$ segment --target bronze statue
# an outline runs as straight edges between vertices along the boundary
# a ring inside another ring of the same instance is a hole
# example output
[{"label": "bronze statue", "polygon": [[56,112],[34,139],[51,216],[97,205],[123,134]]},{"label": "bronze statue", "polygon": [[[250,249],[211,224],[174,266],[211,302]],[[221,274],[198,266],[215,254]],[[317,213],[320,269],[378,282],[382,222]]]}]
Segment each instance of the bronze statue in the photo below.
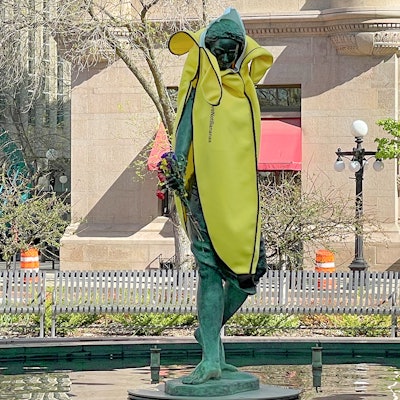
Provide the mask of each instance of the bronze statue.
[{"label": "bronze statue", "polygon": [[[235,371],[236,367],[226,363],[220,335],[221,329],[241,306],[248,296],[255,293],[258,280],[266,271],[265,251],[262,239],[257,179],[257,160],[260,132],[260,109],[254,85],[262,78],[272,63],[272,55],[246,35],[244,26],[236,9],[228,9],[223,15],[211,23],[208,27],[197,32],[179,32],[171,37],[169,45],[171,52],[178,55],[187,54],[179,89],[177,117],[173,141],[173,158],[181,174],[172,174],[164,169],[169,187],[176,190],[176,203],[181,220],[188,233],[198,269],[199,282],[197,303],[199,323],[195,336],[203,351],[202,360],[191,374],[183,378],[184,383],[193,385],[220,378],[223,370]],[[168,154],[163,162],[165,167],[171,163]]]}]

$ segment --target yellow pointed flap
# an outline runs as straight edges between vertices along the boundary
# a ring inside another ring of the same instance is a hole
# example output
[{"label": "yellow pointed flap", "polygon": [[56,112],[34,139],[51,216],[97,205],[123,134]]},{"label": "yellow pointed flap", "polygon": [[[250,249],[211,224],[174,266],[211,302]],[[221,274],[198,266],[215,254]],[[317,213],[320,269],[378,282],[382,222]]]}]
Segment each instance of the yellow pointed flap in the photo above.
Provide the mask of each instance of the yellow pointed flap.
[{"label": "yellow pointed flap", "polygon": [[254,83],[258,83],[261,80],[265,73],[271,66],[273,62],[273,57],[271,53],[267,50],[259,45],[255,40],[247,36],[247,53],[243,62],[243,65],[247,65],[251,60],[250,73],[250,77]]},{"label": "yellow pointed flap", "polygon": [[[178,99],[177,97],[178,105],[177,116],[179,117],[182,110],[179,108],[182,108],[184,104],[184,101],[188,94],[189,87],[192,85],[195,78],[198,73],[199,47],[193,46],[188,53],[182,73],[180,85],[179,84]],[[179,118],[176,119],[179,121]]]},{"label": "yellow pointed flap", "polygon": [[171,36],[168,45],[169,49],[173,54],[178,55],[182,55],[187,53],[193,46],[195,44],[199,47],[199,41],[201,33],[205,29],[202,29],[196,32],[186,31],[180,31],[176,33]]},{"label": "yellow pointed flap", "polygon": [[221,99],[222,93],[222,86],[219,66],[215,58],[208,49],[201,47],[200,50],[200,74],[199,83],[198,87],[201,89],[204,99],[210,104],[215,106],[219,104]]},{"label": "yellow pointed flap", "polygon": [[171,36],[168,45],[169,49],[173,54],[178,55],[182,55],[188,52],[192,46],[196,43],[193,33],[188,31],[180,31]]}]

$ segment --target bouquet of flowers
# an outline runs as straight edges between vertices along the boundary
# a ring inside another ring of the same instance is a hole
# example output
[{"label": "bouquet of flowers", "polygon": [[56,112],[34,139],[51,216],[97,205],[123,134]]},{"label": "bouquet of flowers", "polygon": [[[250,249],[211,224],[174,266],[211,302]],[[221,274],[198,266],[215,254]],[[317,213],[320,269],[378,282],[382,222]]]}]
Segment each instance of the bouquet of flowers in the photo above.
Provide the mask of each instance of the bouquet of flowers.
[{"label": "bouquet of flowers", "polygon": [[196,232],[199,238],[202,238],[199,230],[198,223],[195,219],[191,211],[187,192],[184,183],[184,167],[185,161],[183,160],[179,161],[175,153],[171,151],[163,154],[159,163],[158,164],[158,180],[157,197],[164,199],[168,188],[172,190],[179,198],[186,210],[186,214],[191,223],[191,225]]},{"label": "bouquet of flowers", "polygon": [[158,168],[158,178],[159,180],[157,193],[157,197],[163,199],[165,198],[166,190],[169,189],[173,190],[177,196],[181,199],[182,203],[186,206],[185,202],[188,203],[188,196],[184,186],[183,171],[183,167],[182,163],[179,163],[176,156],[174,152],[165,152],[161,157],[161,159],[157,166]]}]

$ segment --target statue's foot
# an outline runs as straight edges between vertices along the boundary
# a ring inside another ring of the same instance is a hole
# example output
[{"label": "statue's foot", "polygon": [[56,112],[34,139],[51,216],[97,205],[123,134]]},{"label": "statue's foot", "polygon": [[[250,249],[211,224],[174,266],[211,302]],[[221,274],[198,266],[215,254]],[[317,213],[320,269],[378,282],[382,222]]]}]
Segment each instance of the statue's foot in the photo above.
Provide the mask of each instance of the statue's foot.
[{"label": "statue's foot", "polygon": [[[224,351],[222,343],[220,343],[221,348],[221,352],[220,354],[221,358],[220,363],[220,367],[222,371],[234,372],[238,371],[238,368],[231,364],[226,363],[224,359]],[[201,329],[197,328],[194,333],[194,336],[197,342],[202,346],[203,344],[201,336],[200,330]]]},{"label": "statue's foot", "polygon": [[194,385],[203,383],[211,379],[221,379],[221,372],[220,363],[218,362],[205,361],[201,361],[196,367],[194,371],[189,375],[183,378],[182,381],[185,384],[190,384]]},{"label": "statue's foot", "polygon": [[221,370],[230,372],[234,372],[238,371],[238,368],[231,364],[229,364],[225,362],[221,362],[220,364],[221,366]]}]

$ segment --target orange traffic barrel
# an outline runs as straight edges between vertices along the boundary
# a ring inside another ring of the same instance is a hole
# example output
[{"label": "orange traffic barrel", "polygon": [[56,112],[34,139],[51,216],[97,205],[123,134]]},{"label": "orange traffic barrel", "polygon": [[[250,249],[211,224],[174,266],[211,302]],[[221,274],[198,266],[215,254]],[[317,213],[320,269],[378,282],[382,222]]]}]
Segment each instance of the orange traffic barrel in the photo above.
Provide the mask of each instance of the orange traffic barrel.
[{"label": "orange traffic barrel", "polygon": [[316,251],[316,264],[315,271],[318,272],[335,272],[335,268],[334,255],[331,251],[323,249]]},{"label": "orange traffic barrel", "polygon": [[[335,268],[334,255],[331,251],[323,249],[316,251],[316,262],[315,271],[321,273],[326,274],[330,274],[335,272]],[[322,279],[318,279],[318,288],[322,288],[324,289],[333,287],[333,278],[328,278],[322,277]]]},{"label": "orange traffic barrel", "polygon": [[[21,251],[20,258],[20,266],[21,270],[26,272],[31,273],[32,277],[35,276],[39,271],[39,253],[38,249],[34,248],[29,248],[29,249],[25,251]],[[28,280],[32,282],[32,278]],[[23,280],[26,282],[27,278]],[[37,280],[37,276],[36,276],[35,281]]]}]

